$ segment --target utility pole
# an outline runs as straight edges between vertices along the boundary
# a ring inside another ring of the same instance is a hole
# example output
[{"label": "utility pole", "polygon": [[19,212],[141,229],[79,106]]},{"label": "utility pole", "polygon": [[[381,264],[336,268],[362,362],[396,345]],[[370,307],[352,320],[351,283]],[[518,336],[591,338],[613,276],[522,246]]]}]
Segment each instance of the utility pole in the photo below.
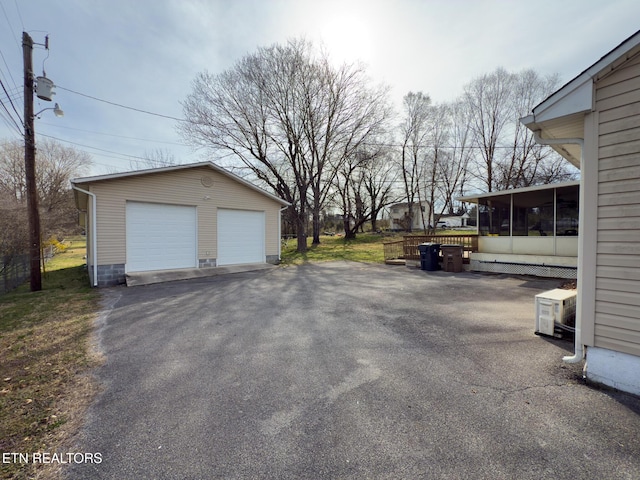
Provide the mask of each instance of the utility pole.
[{"label": "utility pole", "polygon": [[34,82],[32,62],[33,40],[27,33],[23,31],[24,91],[24,113],[25,135],[25,168],[28,216],[29,223],[30,287],[32,292],[42,290],[42,284],[40,264],[40,222],[36,182],[35,161],[35,140],[33,102]]}]

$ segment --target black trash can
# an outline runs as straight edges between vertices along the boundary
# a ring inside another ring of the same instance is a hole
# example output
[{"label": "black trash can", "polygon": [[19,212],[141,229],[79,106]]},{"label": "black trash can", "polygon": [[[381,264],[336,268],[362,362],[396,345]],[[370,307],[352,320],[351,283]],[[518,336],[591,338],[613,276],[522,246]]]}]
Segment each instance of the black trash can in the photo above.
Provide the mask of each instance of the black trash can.
[{"label": "black trash can", "polygon": [[420,256],[421,269],[427,271],[435,271],[439,269],[439,256],[440,244],[436,243],[425,243],[418,245]]}]

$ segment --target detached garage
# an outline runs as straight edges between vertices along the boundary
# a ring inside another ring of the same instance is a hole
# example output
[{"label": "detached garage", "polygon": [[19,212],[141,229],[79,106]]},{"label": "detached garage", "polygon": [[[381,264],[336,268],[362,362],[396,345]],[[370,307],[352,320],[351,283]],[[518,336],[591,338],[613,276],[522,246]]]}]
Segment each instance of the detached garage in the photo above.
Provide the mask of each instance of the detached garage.
[{"label": "detached garage", "polygon": [[124,283],[127,273],[200,268],[257,263],[278,263],[280,259],[280,212],[288,203],[210,162],[193,164],[76,179],[72,181],[77,206],[81,212],[87,235],[87,260],[92,286],[108,286]]}]

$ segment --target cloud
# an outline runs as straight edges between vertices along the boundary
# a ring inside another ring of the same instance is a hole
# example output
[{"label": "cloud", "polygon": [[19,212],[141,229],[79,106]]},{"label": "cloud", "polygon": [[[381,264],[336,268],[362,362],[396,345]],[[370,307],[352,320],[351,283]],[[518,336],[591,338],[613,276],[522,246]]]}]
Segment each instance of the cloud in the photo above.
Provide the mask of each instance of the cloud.
[{"label": "cloud", "polygon": [[[0,78],[8,78],[9,73],[21,83],[22,59],[19,34],[24,26],[39,43],[49,32],[51,47],[45,65],[47,74],[56,84],[107,100],[171,116],[182,117],[180,102],[190,93],[192,80],[199,71],[222,72],[256,48],[302,36],[318,43],[323,40],[337,60],[364,59],[373,80],[391,85],[396,105],[408,91],[424,91],[437,103],[454,100],[469,81],[500,66],[513,72],[531,67],[543,75],[559,72],[562,81],[568,81],[636,31],[640,5],[636,0],[613,0],[606,2],[541,0],[537,2],[445,0],[182,0],[88,2],[84,0],[34,0],[5,4],[6,18],[0,17],[0,48],[7,64],[0,62]],[[158,147],[151,142],[105,136],[116,135],[180,143],[173,121],[126,110],[59,90],[56,99],[65,111],[64,119],[43,118],[35,127],[38,132],[133,156]],[[94,150],[98,162],[116,168],[129,167],[129,160],[117,160]],[[46,52],[40,47],[34,51],[34,66],[39,74]],[[197,160],[188,149],[170,145],[178,158]],[[0,137],[7,137],[8,127],[0,121]],[[92,130],[104,135],[92,134],[79,130]]]}]

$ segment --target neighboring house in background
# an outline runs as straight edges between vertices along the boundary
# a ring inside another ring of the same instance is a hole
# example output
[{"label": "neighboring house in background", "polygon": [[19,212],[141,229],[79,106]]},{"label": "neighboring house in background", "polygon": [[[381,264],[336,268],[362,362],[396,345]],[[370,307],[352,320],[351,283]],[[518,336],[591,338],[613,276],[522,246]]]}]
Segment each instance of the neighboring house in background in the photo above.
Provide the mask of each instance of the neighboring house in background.
[{"label": "neighboring house in background", "polygon": [[464,227],[468,226],[469,215],[466,213],[461,216],[440,216],[437,222],[437,228],[449,228]]},{"label": "neighboring house in background", "polygon": [[524,274],[548,277],[565,278],[576,278],[577,270],[579,219],[579,181],[537,186],[466,196],[456,200],[477,204],[478,251],[470,253],[470,270],[499,273]]},{"label": "neighboring house in background", "polygon": [[[432,214],[430,219],[427,219],[427,210],[426,206],[416,202],[412,204],[412,214],[410,218],[409,213],[408,202],[391,205],[389,208],[390,216],[390,230],[395,231],[414,231],[425,230],[434,225]],[[411,217],[411,223],[409,220]]]},{"label": "neighboring house in background", "polygon": [[581,171],[578,249],[578,269],[575,355],[564,359],[568,362],[578,362],[586,357],[585,372],[588,379],[640,395],[640,32],[637,32],[534,108],[531,114],[520,121],[536,134],[538,143],[548,144]]},{"label": "neighboring house in background", "polygon": [[214,267],[223,265],[257,263],[278,263],[280,258],[280,210],[289,204],[210,162],[200,163],[74,179],[72,184],[78,209],[85,213],[84,223],[87,235],[87,265],[93,286],[108,286],[124,283],[127,273],[148,271]]}]

